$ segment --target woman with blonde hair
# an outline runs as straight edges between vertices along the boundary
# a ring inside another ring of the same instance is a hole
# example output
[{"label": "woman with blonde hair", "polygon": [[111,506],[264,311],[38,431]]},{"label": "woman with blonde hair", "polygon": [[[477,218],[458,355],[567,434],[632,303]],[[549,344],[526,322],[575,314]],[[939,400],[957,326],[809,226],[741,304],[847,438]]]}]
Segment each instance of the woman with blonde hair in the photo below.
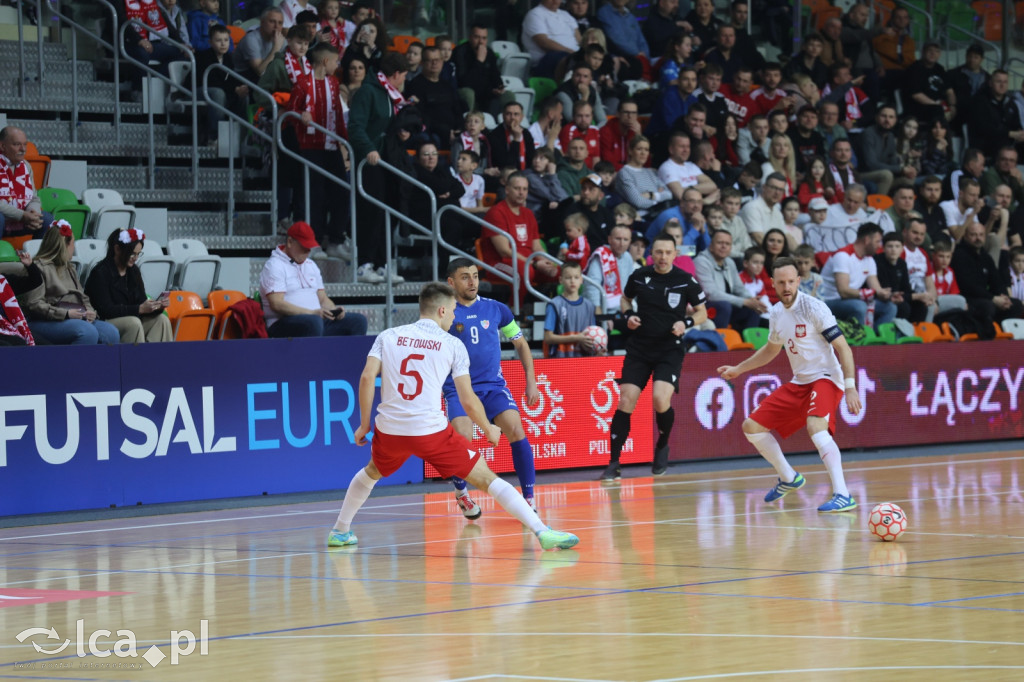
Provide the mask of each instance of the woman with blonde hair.
[{"label": "woman with blonde hair", "polygon": [[97,313],[83,289],[75,266],[71,261],[75,246],[75,241],[70,225],[65,221],[60,220],[53,223],[45,235],[35,260],[43,281],[42,285],[23,296],[23,305],[33,336],[56,345],[115,344],[119,342],[119,332],[114,326],[97,318]]},{"label": "woman with blonde hair", "polygon": [[790,139],[787,135],[778,134],[773,137],[769,149],[769,160],[762,165],[762,177],[766,178],[772,173],[777,172],[783,174],[786,178],[786,188],[784,198],[795,194],[798,188],[798,178],[796,170],[796,163],[794,150]]},{"label": "woman with blonde hair", "polygon": [[167,342],[174,340],[169,319],[162,311],[169,305],[169,299],[150,300],[147,296],[137,261],[142,252],[145,235],[141,229],[116,230],[109,236],[107,256],[94,267],[88,279],[86,290],[100,317],[118,329],[122,343]]}]

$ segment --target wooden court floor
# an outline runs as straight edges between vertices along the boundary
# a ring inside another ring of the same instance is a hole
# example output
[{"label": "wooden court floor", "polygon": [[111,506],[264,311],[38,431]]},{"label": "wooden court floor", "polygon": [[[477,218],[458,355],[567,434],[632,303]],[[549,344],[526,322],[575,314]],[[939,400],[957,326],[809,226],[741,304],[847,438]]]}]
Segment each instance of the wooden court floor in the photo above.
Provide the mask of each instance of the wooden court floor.
[{"label": "wooden court floor", "polygon": [[[359,547],[328,551],[323,541],[339,505],[317,503],[0,530],[0,679],[99,680],[714,680],[1024,680],[1024,450],[944,457],[873,460],[848,464],[847,477],[860,510],[826,517],[814,509],[829,493],[822,467],[802,467],[809,484],[773,507],[761,501],[773,478],[766,466],[695,474],[629,478],[612,487],[588,480],[539,488],[542,516],[554,526],[578,533],[582,543],[572,552],[540,552],[532,536],[486,500],[484,517],[472,524],[461,518],[449,493],[373,497],[356,519]],[[879,501],[896,501],[907,511],[911,529],[895,544],[877,542],[866,531],[867,510]],[[119,642],[128,651],[131,639],[116,630],[131,630],[139,654],[167,656],[153,667],[146,659],[102,655]],[[207,640],[188,653],[186,629],[199,638],[206,620]]]}]

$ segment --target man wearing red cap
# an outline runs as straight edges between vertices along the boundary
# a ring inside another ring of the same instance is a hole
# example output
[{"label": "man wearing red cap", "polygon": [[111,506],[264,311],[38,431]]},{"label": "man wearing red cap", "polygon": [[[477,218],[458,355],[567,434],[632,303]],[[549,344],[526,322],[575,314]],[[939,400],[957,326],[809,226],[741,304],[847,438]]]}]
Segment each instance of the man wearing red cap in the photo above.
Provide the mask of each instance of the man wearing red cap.
[{"label": "man wearing red cap", "polygon": [[306,222],[296,222],[288,229],[286,242],[273,251],[261,274],[259,287],[263,305],[268,335],[272,338],[362,335],[366,334],[368,324],[365,315],[347,312],[328,298],[318,266],[309,256],[311,251],[318,243],[311,227]]}]

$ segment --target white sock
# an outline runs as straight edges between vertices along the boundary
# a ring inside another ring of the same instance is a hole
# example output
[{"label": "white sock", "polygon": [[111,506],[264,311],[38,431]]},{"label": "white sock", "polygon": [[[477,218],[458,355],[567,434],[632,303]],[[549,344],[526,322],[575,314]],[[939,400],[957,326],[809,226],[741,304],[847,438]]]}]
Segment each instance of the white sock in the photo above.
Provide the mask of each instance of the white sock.
[{"label": "white sock", "polygon": [[333,529],[343,532],[348,532],[355,515],[367,499],[376,483],[376,481],[367,474],[364,469],[360,469],[353,477],[348,488],[339,514]]},{"label": "white sock", "polygon": [[535,533],[539,533],[547,528],[530,506],[528,502],[520,495],[516,488],[500,478],[496,478],[489,486],[487,490],[488,494],[492,496],[499,505],[516,518],[525,526]]},{"label": "white sock", "polygon": [[753,444],[758,451],[775,469],[781,481],[786,482],[792,482],[798,474],[790,465],[786,459],[777,440],[770,432],[748,433],[744,432],[747,440]]},{"label": "white sock", "polygon": [[810,436],[812,441],[817,449],[822,460],[831,478],[834,492],[849,497],[849,492],[845,482],[842,466],[840,450],[829,432],[826,430]]}]

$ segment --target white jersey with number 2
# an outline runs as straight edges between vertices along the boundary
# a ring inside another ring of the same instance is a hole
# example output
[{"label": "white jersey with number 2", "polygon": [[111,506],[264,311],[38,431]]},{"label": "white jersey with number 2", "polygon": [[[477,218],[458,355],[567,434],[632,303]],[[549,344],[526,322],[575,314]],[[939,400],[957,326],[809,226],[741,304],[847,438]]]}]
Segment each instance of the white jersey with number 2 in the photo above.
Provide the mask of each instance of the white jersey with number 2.
[{"label": "white jersey with number 2", "polygon": [[448,427],[448,421],[442,410],[442,385],[449,375],[456,377],[469,374],[469,356],[462,341],[446,332],[433,320],[421,319],[415,323],[388,329],[378,335],[368,355],[381,360],[381,399],[375,422],[376,429],[390,435],[403,436],[429,435],[443,431]]},{"label": "white jersey with number 2", "polygon": [[845,386],[841,365],[830,342],[840,335],[835,317],[824,301],[799,292],[790,308],[785,307],[780,301],[769,310],[769,342],[781,345],[789,360],[793,374],[792,382],[801,385],[810,384],[820,379],[829,379],[842,390]]}]

